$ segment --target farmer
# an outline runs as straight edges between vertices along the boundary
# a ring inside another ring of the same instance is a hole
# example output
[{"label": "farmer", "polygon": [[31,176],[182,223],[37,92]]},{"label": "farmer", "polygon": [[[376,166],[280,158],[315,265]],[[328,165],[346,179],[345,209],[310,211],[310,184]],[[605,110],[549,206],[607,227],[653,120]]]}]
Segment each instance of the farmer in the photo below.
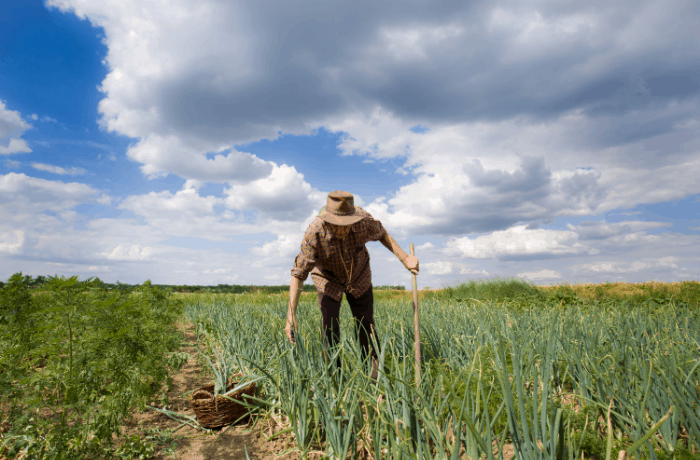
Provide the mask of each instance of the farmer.
[{"label": "farmer", "polygon": [[372,346],[372,379],[377,380],[378,356],[370,338],[370,333],[379,344],[373,320],[373,298],[368,250],[365,245],[368,241],[379,241],[397,256],[411,273],[417,274],[419,270],[418,258],[406,254],[378,221],[360,207],[354,206],[353,194],[342,191],[329,192],[326,205],[308,227],[301,244],[301,252],[296,257],[291,271],[290,298],[285,332],[291,343],[295,344],[296,313],[302,285],[310,273],[315,286],[322,317],[322,333],[327,347],[334,347],[339,340],[339,309],[344,291],[355,320],[355,330],[360,342],[363,361],[367,358],[368,348]]}]

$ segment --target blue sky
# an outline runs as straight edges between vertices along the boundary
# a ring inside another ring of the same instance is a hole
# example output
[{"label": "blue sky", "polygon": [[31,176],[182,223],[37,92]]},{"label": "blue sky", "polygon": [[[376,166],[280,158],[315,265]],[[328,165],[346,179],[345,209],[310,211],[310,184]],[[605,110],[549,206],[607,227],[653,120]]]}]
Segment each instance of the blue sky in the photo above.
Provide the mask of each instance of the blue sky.
[{"label": "blue sky", "polygon": [[[392,2],[361,1],[328,3],[276,1],[230,3],[182,0],[163,5],[146,0],[56,0],[1,3],[0,17],[0,279],[15,273],[96,276],[110,282],[182,284],[286,284],[305,229],[333,190],[350,191],[408,252],[411,241],[421,262],[419,286],[439,287],[472,279],[519,276],[540,283],[698,279],[700,247],[700,58],[697,25],[700,8],[696,2],[519,2],[409,2],[398,11]],[[369,243],[374,284],[410,285],[410,275],[380,243]]]}]

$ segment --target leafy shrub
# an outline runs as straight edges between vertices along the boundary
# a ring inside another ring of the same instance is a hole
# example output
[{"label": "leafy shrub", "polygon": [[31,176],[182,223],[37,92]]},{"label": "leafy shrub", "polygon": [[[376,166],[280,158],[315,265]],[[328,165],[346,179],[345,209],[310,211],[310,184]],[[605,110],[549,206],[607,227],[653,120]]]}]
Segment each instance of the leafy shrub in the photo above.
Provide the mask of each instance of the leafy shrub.
[{"label": "leafy shrub", "polygon": [[[168,380],[167,355],[179,347],[182,337],[173,324],[182,314],[183,304],[147,281],[133,294],[121,291],[106,291],[98,280],[90,279],[80,282],[77,277],[51,277],[44,284],[45,293],[31,296],[28,278],[19,273],[12,276],[0,291],[0,399],[5,402],[1,407],[10,426],[0,445],[0,452],[11,458],[21,453],[32,458],[95,458],[94,452],[108,452],[114,434],[119,435],[122,422],[135,407],[144,407],[146,400]],[[131,439],[132,448],[147,452],[139,440]],[[51,413],[41,412],[47,406]]]}]

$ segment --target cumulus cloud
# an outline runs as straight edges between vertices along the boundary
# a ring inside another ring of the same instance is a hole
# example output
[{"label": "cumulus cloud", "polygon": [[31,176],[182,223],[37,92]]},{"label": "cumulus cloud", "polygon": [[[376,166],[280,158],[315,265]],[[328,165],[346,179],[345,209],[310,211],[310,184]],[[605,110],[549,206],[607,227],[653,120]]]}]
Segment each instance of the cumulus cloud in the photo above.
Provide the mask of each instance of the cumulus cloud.
[{"label": "cumulus cloud", "polygon": [[595,249],[578,243],[575,232],[538,229],[534,230],[528,229],[524,226],[517,226],[508,230],[495,232],[473,238],[466,237],[450,239],[445,245],[447,254],[456,255],[460,257],[481,259],[496,257],[503,260],[527,259],[527,260],[595,253]]},{"label": "cumulus cloud", "polygon": [[[459,262],[441,261],[434,262],[421,263],[421,273],[423,276],[428,275],[436,276],[449,275],[455,273],[459,273],[459,275],[470,275],[479,277],[484,276],[488,276],[488,271],[484,269],[476,269],[467,267],[464,263]],[[418,260],[431,260],[433,257],[422,257]]]},{"label": "cumulus cloud", "polygon": [[292,234],[290,235],[279,235],[277,240],[265,244],[260,247],[251,248],[250,253],[256,256],[263,257],[278,257],[286,259],[293,258],[298,253],[302,235],[296,234]]},{"label": "cumulus cloud", "polygon": [[[244,152],[232,151],[226,154],[220,153],[231,148],[224,146],[217,146],[199,142],[197,146],[188,145],[186,141],[172,135],[168,136],[149,135],[134,146],[128,149],[127,155],[144,165],[140,168],[145,175],[154,176],[173,173],[187,179],[215,182],[234,182],[244,184],[257,179],[269,176],[273,168],[271,163],[260,159],[254,155]],[[216,149],[217,154],[211,159],[206,158],[206,152]]]},{"label": "cumulus cloud", "polygon": [[[289,282],[291,275],[290,271],[293,265],[295,257],[300,253],[300,247],[304,234],[303,230],[298,232],[281,234],[273,241],[249,249],[249,253],[251,262],[250,267],[259,271],[267,281],[279,280],[285,283]],[[311,281],[309,276],[307,282]]]},{"label": "cumulus cloud", "polygon": [[561,279],[562,277],[561,273],[553,270],[544,269],[534,272],[527,272],[519,273],[516,277],[524,278],[535,281],[536,280]]},{"label": "cumulus cloud", "polygon": [[68,183],[37,178],[15,173],[0,175],[0,213],[5,216],[13,216],[13,219],[21,219],[31,220],[34,214],[38,214],[47,211],[70,217],[70,209],[82,203],[91,201],[101,204],[110,204],[110,198],[88,185],[74,182]]},{"label": "cumulus cloud", "polygon": [[7,109],[4,102],[0,100],[0,154],[7,155],[18,153],[28,153],[32,151],[28,146],[25,140],[19,138],[31,126],[22,119],[19,112]]},{"label": "cumulus cloud", "polygon": [[118,208],[130,210],[138,215],[145,216],[152,220],[177,215],[183,220],[194,220],[214,213],[214,206],[222,200],[213,196],[202,197],[189,182],[183,189],[173,194],[169,191],[157,192],[151,192],[145,195],[132,195],[122,201]]},{"label": "cumulus cloud", "polygon": [[304,176],[292,166],[283,165],[279,166],[274,165],[270,175],[253,181],[246,185],[233,184],[230,188],[223,190],[226,195],[225,204],[228,208],[240,210],[256,210],[265,216],[280,220],[298,221],[319,210],[325,203],[327,195],[314,188],[304,180]]},{"label": "cumulus cloud", "polygon": [[86,173],[86,170],[84,168],[72,167],[68,170],[58,166],[39,163],[32,163],[31,165],[34,169],[53,173],[61,175],[81,175]]},{"label": "cumulus cloud", "polygon": [[[648,147],[643,143],[630,147],[630,158],[624,158],[624,163],[635,167],[617,166],[618,158],[608,150],[603,158],[596,150],[572,144],[574,125],[587,122],[580,116],[534,125],[516,119],[495,125],[481,124],[435,128],[423,134],[416,134],[392,121],[393,114],[377,115],[383,122],[385,145],[374,133],[374,127],[369,120],[350,126],[339,124],[338,129],[351,129],[351,135],[375,146],[379,153],[368,150],[366,154],[373,157],[387,154],[396,146],[402,146],[390,155],[405,155],[405,145],[411,146],[406,163],[416,177],[415,181],[402,187],[388,199],[377,199],[370,208],[401,230],[400,235],[417,234],[448,235],[485,232],[507,228],[516,224],[546,222],[556,217],[593,215],[619,208],[627,208],[642,204],[676,200],[700,191],[700,164],[687,145],[681,156],[659,154],[668,164],[661,167],[631,159]],[[691,131],[684,131],[680,136],[687,137]],[[501,132],[503,139],[495,137]]]},{"label": "cumulus cloud", "polygon": [[477,275],[488,276],[489,272],[483,269],[481,270],[476,269],[462,268],[460,271],[460,275]]},{"label": "cumulus cloud", "polygon": [[224,188],[224,196],[208,195],[200,192],[203,182],[196,180],[187,180],[180,191],[173,193],[167,191],[128,196],[119,203],[118,209],[130,211],[151,228],[159,233],[175,236],[185,236],[223,242],[231,240],[232,235],[245,234],[260,234],[275,235],[282,238],[294,231],[300,240],[307,226],[318,212],[328,193],[311,188],[293,168],[276,166],[271,178],[255,181],[245,187],[233,186],[229,189]]},{"label": "cumulus cloud", "polygon": [[[691,51],[697,37],[679,31],[692,21],[685,2],[670,2],[662,8],[653,0],[635,4],[633,15],[625,3],[607,9],[577,4],[566,6],[442,2],[439,8],[410,4],[400,12],[384,4],[318,6],[314,4],[222,3],[177,1],[168,12],[152,2],[52,0],[48,4],[73,13],[105,29],[109,73],[100,86],[106,97],[99,104],[104,128],[139,139],[127,152],[149,177],[172,173],[191,180],[229,182],[227,208],[258,210],[265,217],[287,220],[311,213],[310,185],[299,178],[293,166],[272,164],[232,146],[288,134],[310,134],[319,127],[342,134],[341,154],[365,156],[369,160],[406,159],[399,171],[414,177],[390,197],[379,197],[366,208],[396,229],[397,235],[427,234],[446,237],[505,230],[519,224],[535,226],[561,216],[592,215],[616,208],[680,198],[700,191],[700,164],[697,159],[698,55]],[[280,198],[281,183],[292,193]]]},{"label": "cumulus cloud", "polygon": [[657,245],[663,236],[648,234],[648,230],[671,228],[674,224],[665,222],[650,222],[632,221],[616,223],[601,221],[589,222],[585,221],[576,226],[568,224],[569,230],[554,230],[516,226],[506,231],[496,231],[489,234],[472,237],[452,238],[447,241],[443,252],[446,256],[476,259],[486,259],[493,258],[503,261],[527,261],[559,259],[569,257],[587,257],[599,255],[603,251],[619,252],[649,245]]},{"label": "cumulus cloud", "polygon": [[652,268],[658,269],[661,268],[667,269],[674,268],[678,268],[677,262],[678,258],[674,256],[669,256],[656,259],[646,258],[630,262],[612,261],[578,264],[572,267],[574,273],[581,272],[591,272],[616,274],[621,273],[633,273]]},{"label": "cumulus cloud", "polygon": [[[308,134],[320,126],[344,133],[343,152],[379,158],[407,156],[406,170],[418,165],[430,166],[431,158],[422,151],[428,137],[437,150],[458,148],[460,156],[476,144],[487,144],[489,151],[479,152],[484,168],[509,170],[519,155],[543,156],[553,178],[572,157],[561,150],[579,150],[581,161],[630,166],[629,158],[636,158],[635,168],[659,162],[659,156],[639,143],[665,135],[665,164],[671,156],[676,164],[692,155],[694,148],[686,143],[697,108],[697,53],[692,52],[696,38],[690,31],[694,16],[683,1],[668,2],[662,7],[652,1],[629,3],[603,8],[592,5],[530,5],[447,2],[428,8],[421,4],[405,5],[400,14],[388,4],[338,4],[320,9],[315,3],[277,4],[247,2],[226,4],[180,0],[166,11],[157,2],[52,0],[48,4],[88,19],[105,30],[109,71],[101,87],[106,96],[99,106],[105,128],[142,140],[129,151],[148,174],[165,171],[187,175],[189,163],[197,177],[216,176],[214,164],[230,170],[242,160],[238,153],[207,161],[203,154],[262,139],[275,139],[279,133]],[[498,162],[511,164],[506,168],[495,168],[484,159],[497,151]],[[397,117],[394,123],[382,121],[376,110]],[[468,141],[448,135],[469,129]],[[593,197],[591,206],[601,197],[588,186],[583,189]],[[430,130],[426,133],[408,131],[419,123]],[[533,136],[539,138],[538,146],[529,142]],[[566,191],[583,185],[573,182]]]},{"label": "cumulus cloud", "polygon": [[118,245],[108,254],[105,254],[107,259],[114,260],[142,261],[150,258],[152,254],[152,248],[148,247],[142,247],[138,245],[126,246]]},{"label": "cumulus cloud", "polygon": [[9,140],[8,145],[4,146],[0,145],[0,153],[5,155],[17,153],[27,153],[32,151],[28,146],[26,142],[22,139],[17,139],[13,138]]},{"label": "cumulus cloud", "polygon": [[[700,191],[698,96],[697,12],[686,2],[559,3],[469,2],[410,3],[398,10],[389,3],[222,2],[177,0],[165,8],[149,0],[52,0],[47,3],[104,28],[107,75],[101,85],[100,122],[105,129],[135,139],[126,155],[140,164],[143,174],[154,177],[172,173],[188,180],[180,192],[152,192],[125,198],[118,208],[138,218],[89,221],[87,231],[105,235],[105,242],[89,247],[89,266],[99,267],[109,255],[123,266],[162,258],[172,276],[201,276],[200,255],[174,249],[163,252],[156,244],[170,235],[195,235],[221,242],[234,234],[267,232],[275,239],[253,249],[243,263],[276,272],[274,253],[292,254],[292,244],[324,203],[326,194],[307,182],[292,164],[276,164],[235,147],[285,134],[311,134],[320,127],[341,135],[340,152],[371,162],[398,160],[398,172],[405,175],[404,186],[363,206],[389,227],[398,239],[420,234],[447,239],[445,247],[422,245],[420,255],[425,275],[447,277],[512,274],[572,273],[566,266],[541,267],[537,261],[561,265],[564,257],[586,258],[578,273],[593,277],[605,265],[642,276],[654,266],[631,271],[624,258],[648,264],[641,251],[692,252],[698,241],[689,236],[649,234],[666,223],[584,223],[561,230],[542,229],[559,217],[588,216],[642,204],[680,199]],[[110,198],[83,184],[50,183],[12,174],[0,178],[0,212],[48,229],[76,218],[72,208],[87,199],[108,203]],[[0,109],[0,154],[30,152],[21,135],[31,126],[3,105]],[[227,184],[223,196],[205,196],[200,192],[207,181]],[[70,240],[61,256],[71,260],[69,250],[82,253],[78,240],[56,231],[52,235]],[[374,273],[396,273],[396,261],[382,256]],[[217,271],[232,263],[223,254],[213,254],[209,259]],[[212,280],[232,279],[234,273],[213,271],[204,274]],[[660,267],[680,275],[689,261],[680,257],[675,267]],[[21,250],[40,247],[29,231]]]},{"label": "cumulus cloud", "polygon": [[444,262],[440,261],[438,262],[431,262],[423,264],[423,269],[434,275],[440,275],[452,273],[455,267],[454,263],[448,262]]},{"label": "cumulus cloud", "polygon": [[[16,193],[23,193],[25,201],[10,211],[5,206],[0,210],[9,220],[0,225],[3,265],[10,268],[18,256],[35,274],[50,273],[58,266],[60,271],[132,282],[141,282],[148,278],[160,283],[207,284],[253,284],[262,282],[286,283],[305,228],[290,228],[289,222],[268,220],[264,224],[237,222],[223,204],[223,198],[202,195],[197,181],[188,181],[179,192],[153,193],[129,197],[121,202],[123,210],[133,212],[136,218],[100,218],[87,221],[83,230],[77,230],[63,223],[77,218],[70,210],[78,203],[97,192],[88,188],[18,175],[7,175],[0,184],[1,207],[20,198]],[[693,258],[698,246],[697,236],[671,233],[652,235],[645,232],[669,226],[665,223],[643,222],[625,222],[614,224],[603,222],[585,222],[564,231],[519,227],[510,230],[510,234],[494,232],[496,239],[490,240],[484,235],[474,238],[476,244],[469,246],[465,241],[449,240],[444,246],[431,243],[420,244],[417,248],[421,264],[420,285],[437,285],[490,276],[518,276],[534,280],[562,280],[577,276],[589,281],[624,278],[647,279],[661,272],[668,277],[682,278],[698,265]],[[234,234],[260,235],[253,243],[248,236],[242,239],[255,245],[245,253],[180,248],[159,244],[169,236],[178,235],[228,242]],[[368,244],[372,260],[373,283],[410,285],[411,274],[379,243]],[[561,258],[570,253],[576,254],[576,269],[572,270],[572,262]],[[23,231],[22,238],[17,237],[16,230]]]},{"label": "cumulus cloud", "polygon": [[611,223],[595,221],[583,221],[577,226],[568,224],[569,229],[575,231],[579,240],[602,240],[614,237],[627,236],[645,230],[667,228],[673,227],[673,223],[663,222],[650,222],[632,221],[616,223]]},{"label": "cumulus cloud", "polygon": [[5,251],[12,253],[18,251],[22,246],[24,242],[24,232],[20,230],[13,230],[13,231],[2,233],[0,233],[0,252]]}]

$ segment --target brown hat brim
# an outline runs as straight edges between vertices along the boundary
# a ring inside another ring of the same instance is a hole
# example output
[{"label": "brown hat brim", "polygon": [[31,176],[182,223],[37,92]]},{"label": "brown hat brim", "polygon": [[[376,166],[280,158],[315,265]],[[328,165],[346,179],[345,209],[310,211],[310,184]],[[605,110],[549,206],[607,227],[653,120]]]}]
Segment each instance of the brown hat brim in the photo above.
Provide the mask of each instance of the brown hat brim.
[{"label": "brown hat brim", "polygon": [[319,215],[321,219],[328,223],[340,226],[346,226],[351,225],[363,219],[364,217],[358,214],[355,214],[347,216],[339,216],[328,212],[323,209]]}]

